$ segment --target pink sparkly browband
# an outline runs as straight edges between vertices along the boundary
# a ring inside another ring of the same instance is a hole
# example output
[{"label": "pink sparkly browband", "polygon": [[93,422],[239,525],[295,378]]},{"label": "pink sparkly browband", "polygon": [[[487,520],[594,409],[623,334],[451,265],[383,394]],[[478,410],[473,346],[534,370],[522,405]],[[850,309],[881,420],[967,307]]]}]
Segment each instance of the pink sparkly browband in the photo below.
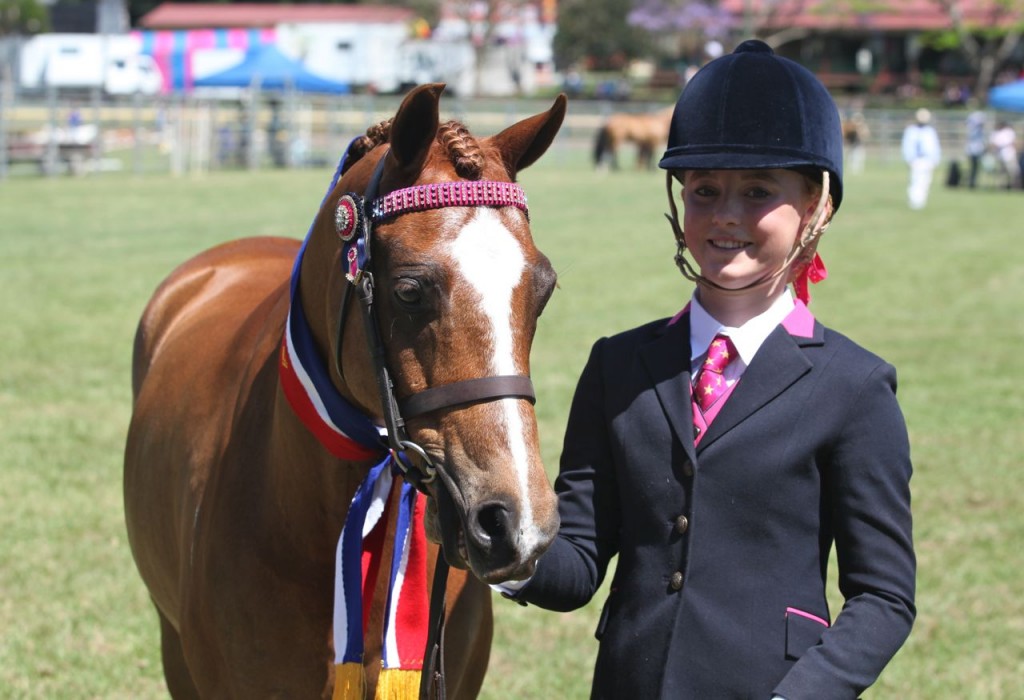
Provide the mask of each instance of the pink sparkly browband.
[{"label": "pink sparkly browband", "polygon": [[378,222],[404,213],[455,206],[514,206],[528,214],[526,194],[519,185],[510,182],[492,181],[457,181],[414,186],[397,190],[374,200],[371,211],[372,220]]}]

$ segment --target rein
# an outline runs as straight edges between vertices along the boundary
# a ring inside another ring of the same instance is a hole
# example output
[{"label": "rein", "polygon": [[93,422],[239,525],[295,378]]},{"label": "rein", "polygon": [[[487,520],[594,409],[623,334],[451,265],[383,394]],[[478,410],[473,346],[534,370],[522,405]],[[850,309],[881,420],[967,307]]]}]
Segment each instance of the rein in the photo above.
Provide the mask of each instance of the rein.
[{"label": "rein", "polygon": [[[335,227],[342,244],[342,262],[349,285],[345,286],[339,306],[334,361],[338,375],[342,377],[341,348],[350,293],[356,290],[370,354],[374,361],[376,381],[393,461],[407,481],[426,494],[426,488],[440,473],[443,488],[452,483],[443,466],[433,461],[424,448],[411,440],[406,430],[406,419],[457,406],[505,398],[525,399],[534,404],[535,393],[531,378],[523,375],[504,375],[473,378],[425,389],[400,401],[395,396],[393,382],[379,328],[371,254],[373,225],[407,213],[447,207],[513,206],[528,214],[525,194],[519,185],[509,182],[487,181],[459,181],[412,186],[378,196],[387,156],[386,152],[378,162],[363,195],[350,192],[339,197],[335,214]],[[419,693],[421,700],[444,700],[443,638],[446,613],[445,594],[449,565],[439,549],[429,609],[429,626]],[[407,451],[415,452],[423,463],[419,466],[407,459]]]}]

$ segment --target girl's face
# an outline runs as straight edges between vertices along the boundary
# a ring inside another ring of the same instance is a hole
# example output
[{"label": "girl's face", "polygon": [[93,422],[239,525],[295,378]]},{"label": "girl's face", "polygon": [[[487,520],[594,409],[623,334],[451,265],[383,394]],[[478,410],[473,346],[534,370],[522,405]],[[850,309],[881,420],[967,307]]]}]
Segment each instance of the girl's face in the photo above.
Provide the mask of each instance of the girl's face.
[{"label": "girl's face", "polygon": [[812,215],[817,201],[807,179],[799,173],[782,169],[765,170],[729,170],[685,171],[682,198],[684,205],[683,229],[686,243],[703,276],[726,289],[740,289],[777,270],[791,252],[803,227]]}]

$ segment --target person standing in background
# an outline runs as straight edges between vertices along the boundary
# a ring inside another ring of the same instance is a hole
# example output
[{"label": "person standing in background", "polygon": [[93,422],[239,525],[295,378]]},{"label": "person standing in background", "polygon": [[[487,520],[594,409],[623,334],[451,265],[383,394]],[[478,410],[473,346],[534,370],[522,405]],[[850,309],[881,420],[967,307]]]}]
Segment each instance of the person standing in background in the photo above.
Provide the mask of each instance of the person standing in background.
[{"label": "person standing in background", "polygon": [[976,110],[969,115],[966,121],[966,151],[969,163],[968,187],[974,189],[977,185],[977,178],[982,158],[987,148],[987,144],[985,136],[985,116],[982,111]]},{"label": "person standing in background", "polygon": [[1002,170],[1006,177],[1005,189],[1014,189],[1020,187],[1020,165],[1018,160],[1017,137],[1013,128],[1006,120],[1001,120],[990,138],[990,144],[998,159]]},{"label": "person standing in background", "polygon": [[915,121],[904,129],[901,147],[903,158],[911,170],[907,194],[909,207],[917,211],[926,207],[934,171],[941,160],[941,148],[937,132],[931,124],[931,112],[924,108],[919,108],[915,114]]},{"label": "person standing in background", "polygon": [[870,130],[863,114],[856,111],[849,119],[843,123],[843,135],[850,172],[857,174],[863,173],[866,160],[866,148],[865,143],[870,134]]}]

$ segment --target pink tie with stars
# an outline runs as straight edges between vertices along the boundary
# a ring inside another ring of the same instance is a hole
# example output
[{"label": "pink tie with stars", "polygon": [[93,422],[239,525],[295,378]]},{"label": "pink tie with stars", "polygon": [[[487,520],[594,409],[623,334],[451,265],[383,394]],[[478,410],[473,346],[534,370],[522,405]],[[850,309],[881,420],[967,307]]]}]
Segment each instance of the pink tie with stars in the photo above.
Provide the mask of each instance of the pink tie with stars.
[{"label": "pink tie with stars", "polygon": [[738,355],[732,342],[727,336],[720,334],[715,336],[709,348],[707,356],[698,374],[694,385],[693,394],[695,408],[699,408],[701,415],[694,412],[695,436],[698,442],[701,435],[717,412],[716,403],[730,391],[722,374],[726,366]]}]

